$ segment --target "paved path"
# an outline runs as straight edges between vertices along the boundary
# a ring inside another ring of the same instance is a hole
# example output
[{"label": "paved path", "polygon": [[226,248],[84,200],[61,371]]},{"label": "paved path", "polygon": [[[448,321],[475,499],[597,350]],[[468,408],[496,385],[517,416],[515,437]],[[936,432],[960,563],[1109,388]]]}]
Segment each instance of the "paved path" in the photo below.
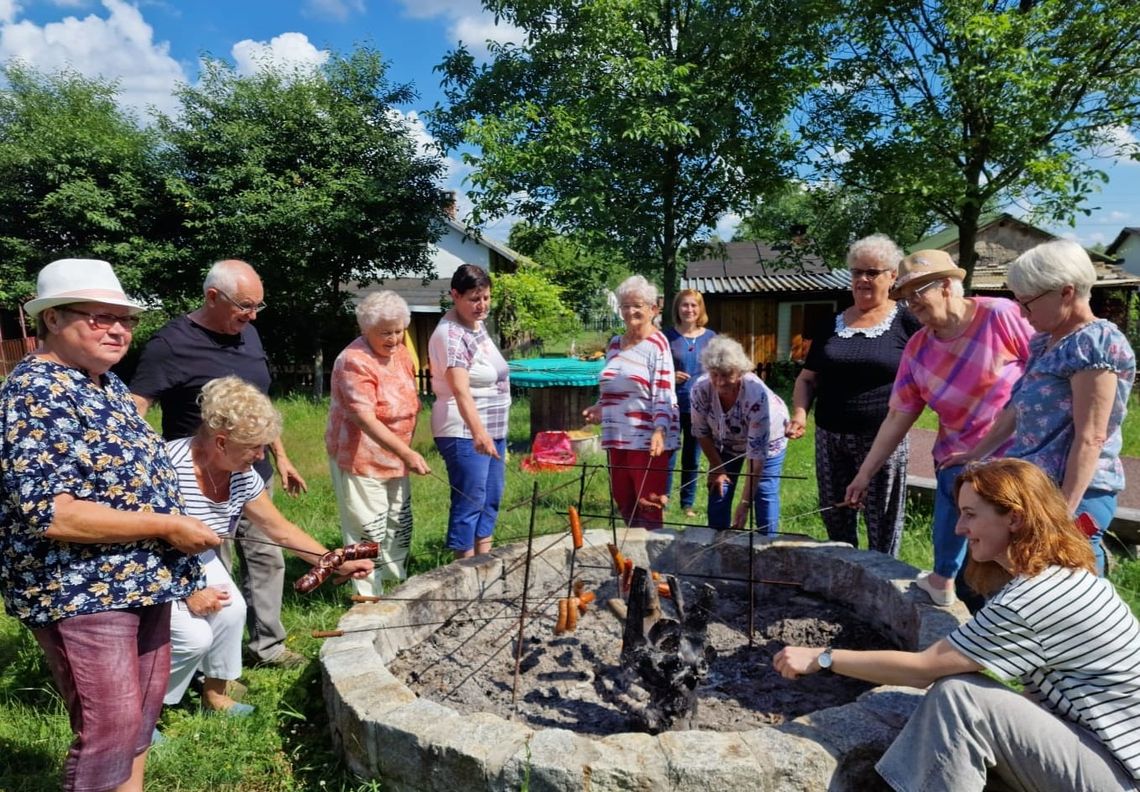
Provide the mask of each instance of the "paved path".
[{"label": "paved path", "polygon": [[[933,460],[931,452],[936,434],[933,430],[914,428],[909,432],[910,444],[910,458],[907,472],[911,475],[929,478],[934,478]],[[1128,485],[1118,498],[1118,507],[1140,509],[1140,458],[1130,457],[1122,457],[1126,481]]]}]

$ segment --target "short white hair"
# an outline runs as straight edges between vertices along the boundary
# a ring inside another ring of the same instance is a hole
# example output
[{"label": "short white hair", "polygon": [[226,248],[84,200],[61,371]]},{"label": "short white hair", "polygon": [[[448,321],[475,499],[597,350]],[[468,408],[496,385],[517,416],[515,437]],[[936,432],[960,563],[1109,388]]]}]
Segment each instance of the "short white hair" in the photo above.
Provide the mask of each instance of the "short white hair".
[{"label": "short white hair", "polygon": [[398,321],[406,328],[410,322],[411,314],[407,303],[399,294],[389,289],[368,294],[355,308],[355,312],[361,333],[367,333],[370,329],[383,322]]},{"label": "short white hair", "polygon": [[239,272],[248,271],[253,272],[253,267],[246,262],[234,259],[216,261],[207,272],[203,286],[203,294],[212,288],[229,294],[233,294],[238,291]]},{"label": "short white hair", "polygon": [[712,371],[723,374],[732,373],[748,373],[754,371],[755,365],[738,341],[728,336],[722,334],[714,337],[708,343],[700,356],[701,365],[707,371]]},{"label": "short white hair", "polygon": [[846,262],[849,269],[854,268],[859,259],[870,259],[877,263],[879,267],[896,272],[904,254],[900,247],[887,235],[880,233],[876,233],[858,240],[849,247],[846,256]]},{"label": "short white hair", "polygon": [[656,287],[641,275],[633,275],[625,280],[617,287],[616,292],[619,301],[623,302],[626,297],[633,296],[640,298],[651,307],[656,306],[658,294]]},{"label": "short white hair", "polygon": [[1097,279],[1096,271],[1086,250],[1073,240],[1061,239],[1040,244],[1022,254],[1010,264],[1007,275],[1007,284],[1012,291],[1024,295],[1034,295],[1060,289],[1067,285],[1072,285],[1077,296],[1087,299]]}]

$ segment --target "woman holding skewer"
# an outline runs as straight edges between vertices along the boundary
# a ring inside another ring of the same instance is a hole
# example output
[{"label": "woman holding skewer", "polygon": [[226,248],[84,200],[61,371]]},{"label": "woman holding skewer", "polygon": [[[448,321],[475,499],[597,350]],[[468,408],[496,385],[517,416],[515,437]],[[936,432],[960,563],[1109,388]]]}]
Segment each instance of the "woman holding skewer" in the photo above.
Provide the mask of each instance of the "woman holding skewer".
[{"label": "woman holding skewer", "polygon": [[[779,520],[780,506],[779,486],[787,445],[785,433],[789,413],[782,399],[768,388],[753,371],[754,365],[738,341],[721,334],[710,341],[701,356],[701,363],[706,373],[697,379],[691,390],[691,409],[693,433],[709,461],[708,486],[708,526],[717,529],[744,528],[750,508],[754,509],[754,524],[764,533],[774,534]],[[734,514],[732,503],[745,458],[748,464],[744,477],[743,494]]]},{"label": "woman holding skewer", "polygon": [[[329,551],[276,509],[262,480],[252,467],[264,455],[264,447],[279,438],[283,420],[266,395],[242,379],[232,376],[211,380],[200,393],[202,423],[195,436],[169,442],[166,449],[174,466],[187,511],[224,537],[231,536],[238,520],[245,516],[269,538],[315,566]],[[250,714],[253,708],[235,701],[226,694],[226,683],[241,676],[241,635],[245,621],[245,601],[217,554],[211,548],[200,555],[207,585],[176,604],[171,617],[172,658],[170,678],[164,704],[176,704],[181,700],[196,670],[204,674],[202,701],[206,709],[237,716]],[[335,572],[339,577],[365,578],[374,570],[371,560],[344,561]]]},{"label": "woman holding skewer", "polygon": [[586,422],[602,424],[602,446],[608,453],[612,496],[625,523],[630,527],[661,528],[663,509],[668,500],[667,489],[669,453],[678,446],[679,424],[672,356],[667,338],[653,324],[657,311],[657,289],[643,277],[635,275],[625,280],[617,289],[620,311],[626,325],[625,333],[612,338],[606,353],[606,364],[599,378],[600,400],[582,412]]},{"label": "woman holding skewer", "polygon": [[[931,688],[875,768],[891,788],[900,792],[915,790],[1135,790],[1140,779],[1140,694],[1140,624],[1111,582],[1096,575],[1093,549],[1073,520],[1063,494],[1041,469],[1023,460],[1003,459],[967,465],[953,487],[960,516],[955,531],[970,547],[965,575],[971,588],[990,598],[972,619],[922,651],[861,651],[787,646],[774,656],[772,667],[788,680],[825,670],[878,684]],[[1020,691],[981,675],[982,671],[1020,684]]]},{"label": "woman holding skewer", "polygon": [[346,544],[367,540],[379,544],[380,553],[373,576],[353,581],[358,595],[370,596],[382,593],[384,581],[403,581],[406,576],[405,564],[410,548],[413,531],[409,471],[423,476],[432,473],[423,456],[411,448],[419,406],[413,361],[404,339],[411,316],[406,301],[393,291],[382,291],[370,294],[355,308],[361,334],[339,354],[332,370],[330,406],[325,441],[341,522],[342,535]]},{"label": "woman holding skewer", "polygon": [[432,433],[447,469],[451,495],[446,545],[459,559],[489,553],[505,482],[505,459],[509,409],[511,404],[509,368],[484,325],[491,306],[491,277],[480,267],[464,263],[452,275],[450,295],[454,306],[444,314],[429,340],[429,352],[432,389],[435,396],[431,417]]}]

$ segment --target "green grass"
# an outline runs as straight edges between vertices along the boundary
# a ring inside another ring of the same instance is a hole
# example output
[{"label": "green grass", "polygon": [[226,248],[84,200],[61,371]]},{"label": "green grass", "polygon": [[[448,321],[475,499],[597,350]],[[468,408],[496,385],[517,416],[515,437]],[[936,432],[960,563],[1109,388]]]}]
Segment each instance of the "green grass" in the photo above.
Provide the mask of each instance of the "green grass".
[{"label": "green grass", "polygon": [[[319,672],[316,661],[299,670],[246,669],[243,679],[250,687],[246,700],[258,708],[252,718],[235,720],[201,714],[193,694],[181,706],[165,709],[160,726],[170,741],[152,753],[147,770],[147,790],[240,790],[244,792],[285,792],[291,790],[376,790],[378,785],[361,782],[348,773],[333,751],[321,693]],[[0,615],[0,790],[7,792],[45,792],[58,788],[60,766],[71,737],[65,712],[50,683],[41,652],[28,631],[11,618]],[[274,500],[288,517],[330,547],[340,544],[336,507],[329,480],[323,442],[326,406],[289,398],[278,403],[285,416],[285,443],[291,458],[309,484],[309,493],[292,499],[278,491]],[[529,406],[521,399],[511,411],[508,481],[496,542],[520,540],[527,536],[534,483],[539,487],[536,532],[554,534],[566,531],[565,506],[577,502],[580,481],[577,472],[532,476],[519,470],[518,463],[529,442]],[[414,444],[440,477],[412,477],[415,529],[410,570],[415,575],[452,559],[443,542],[450,494],[442,461],[433,447],[426,412],[421,417]],[[348,589],[327,586],[304,596],[286,589],[283,611],[291,648],[315,659],[320,647],[309,631],[333,628],[348,606]],[[817,509],[811,427],[806,438],[790,444],[784,473],[807,477],[782,484],[782,530],[822,538],[826,535],[818,513],[795,518]],[[920,504],[910,504],[900,557],[915,566],[929,568],[932,555],[929,512]],[[600,470],[587,479],[583,513],[608,514],[609,503],[605,473]],[[1112,575],[1135,610],[1140,602],[1140,563],[1125,562]],[[305,565],[291,559],[288,573],[291,580],[303,573]],[[676,504],[665,514],[668,520],[682,519]],[[586,519],[587,527],[601,527],[606,520]]]}]

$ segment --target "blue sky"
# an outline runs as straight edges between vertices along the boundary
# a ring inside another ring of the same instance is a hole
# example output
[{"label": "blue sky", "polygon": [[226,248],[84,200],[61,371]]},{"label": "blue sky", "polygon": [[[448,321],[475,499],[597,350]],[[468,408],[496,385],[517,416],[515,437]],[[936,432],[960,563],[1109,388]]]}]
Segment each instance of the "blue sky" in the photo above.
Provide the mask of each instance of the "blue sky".
[{"label": "blue sky", "polygon": [[[497,25],[475,0],[139,0],[0,0],[0,60],[16,57],[47,71],[69,66],[85,74],[119,80],[123,102],[141,110],[149,106],[172,111],[171,89],[180,82],[196,80],[199,60],[205,54],[229,60],[240,69],[252,70],[261,59],[297,64],[318,63],[331,51],[345,52],[362,43],[377,48],[389,62],[392,80],[413,83],[421,98],[402,110],[416,134],[428,139],[418,114],[440,100],[439,81],[431,69],[462,39],[475,53],[483,52],[485,39],[514,40],[517,32]],[[1082,244],[1110,243],[1124,226],[1140,226],[1140,163],[1102,160],[1097,165],[1110,173],[1110,184],[1085,204],[1095,210],[1073,228],[1052,228],[1053,232],[1077,238]],[[456,159],[448,160],[448,187],[461,190],[465,170]],[[491,236],[504,239],[509,228],[508,220],[485,230]],[[727,216],[718,229],[729,234],[735,219]],[[1120,134],[1133,144],[1136,138],[1123,129]],[[1023,215],[1025,208],[1011,207],[1012,214]]]}]

